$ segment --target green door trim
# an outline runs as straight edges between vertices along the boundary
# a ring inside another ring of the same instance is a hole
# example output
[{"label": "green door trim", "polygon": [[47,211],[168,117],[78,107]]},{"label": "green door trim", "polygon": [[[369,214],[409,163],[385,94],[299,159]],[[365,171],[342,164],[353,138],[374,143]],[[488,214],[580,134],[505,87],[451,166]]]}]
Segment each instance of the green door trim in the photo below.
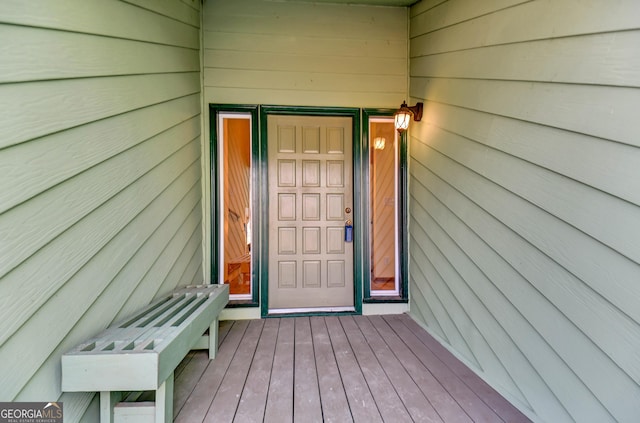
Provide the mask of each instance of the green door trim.
[{"label": "green door trim", "polygon": [[[253,216],[258,216],[259,210],[255,208],[259,203],[260,194],[259,185],[260,146],[258,105],[209,104],[210,152],[210,184],[209,191],[211,195],[211,272],[210,276],[212,283],[218,283],[220,268],[218,261],[219,253],[219,229],[217,225],[220,217],[220,211],[218,206],[220,191],[220,182],[217,176],[219,165],[218,160],[220,152],[218,150],[218,122],[217,118],[219,113],[242,113],[251,115],[251,155],[252,166],[256,166],[256,171],[251,171],[251,183],[254,188],[252,192],[251,204]],[[259,270],[259,263],[256,259],[256,253],[252,251],[252,300],[233,301],[228,304],[227,308],[242,307],[258,307],[260,299]],[[252,233],[252,245],[257,245],[258,237]]]},{"label": "green door trim", "polygon": [[[408,297],[408,220],[408,210],[407,206],[408,190],[408,160],[406,131],[400,135],[399,166],[399,218],[400,222],[399,245],[400,274],[399,297],[371,297],[370,292],[370,272],[363,282],[365,303],[408,303]],[[395,115],[396,109],[383,109],[365,108],[363,112],[362,135],[362,154],[361,158],[363,166],[362,171],[363,180],[362,193],[364,204],[370,204],[370,169],[369,165],[370,161],[369,130],[370,119],[376,117],[389,117]],[[363,255],[363,268],[369,270],[371,266],[370,230],[364,230],[362,243]]]},{"label": "green door trim", "polygon": [[[260,264],[261,308],[261,317],[273,317],[268,314],[268,208],[269,196],[268,192],[267,119],[269,115],[329,116],[352,117],[353,145],[353,189],[354,201],[353,205],[354,227],[354,312],[318,313],[296,313],[295,316],[329,314],[333,315],[362,313],[363,262],[363,235],[366,228],[363,221],[362,185],[363,181],[362,175],[363,167],[362,155],[363,149],[361,133],[361,112],[359,108],[272,106],[260,106],[260,145],[259,172],[260,176],[258,204],[260,209],[259,244]],[[275,317],[283,317],[283,314],[279,314]]]}]

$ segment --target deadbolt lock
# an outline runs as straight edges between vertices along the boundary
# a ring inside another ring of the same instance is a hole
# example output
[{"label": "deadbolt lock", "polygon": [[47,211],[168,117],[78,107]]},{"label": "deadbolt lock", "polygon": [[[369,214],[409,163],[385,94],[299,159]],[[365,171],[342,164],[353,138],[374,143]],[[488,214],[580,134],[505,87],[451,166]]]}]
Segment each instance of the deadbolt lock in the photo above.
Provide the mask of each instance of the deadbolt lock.
[{"label": "deadbolt lock", "polygon": [[347,207],[346,209],[345,207],[345,213],[347,214],[351,213],[351,208]]}]

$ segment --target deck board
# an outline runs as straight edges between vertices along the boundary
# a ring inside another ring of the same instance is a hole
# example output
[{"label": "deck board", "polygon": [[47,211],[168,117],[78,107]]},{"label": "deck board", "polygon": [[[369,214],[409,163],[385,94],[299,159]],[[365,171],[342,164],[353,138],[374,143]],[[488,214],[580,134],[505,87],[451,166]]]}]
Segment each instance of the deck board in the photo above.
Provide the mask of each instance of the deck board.
[{"label": "deck board", "polygon": [[352,349],[340,322],[337,317],[327,317],[326,320],[327,329],[332,343],[337,364],[348,400],[349,405],[354,422],[359,423],[371,423],[382,422],[382,418],[357,361],[355,354]]},{"label": "deck board", "polygon": [[383,368],[414,421],[434,423],[442,423],[441,418],[408,373],[377,331],[367,316],[357,316],[355,319]]},{"label": "deck board", "polygon": [[316,365],[323,417],[325,422],[349,422],[353,421],[347,399],[340,372],[339,372],[333,349],[328,332],[324,317],[310,317]]},{"label": "deck board", "polygon": [[209,423],[233,422],[236,412],[255,353],[257,346],[264,324],[265,320],[251,320],[243,339],[235,353],[227,371],[216,394],[207,414],[204,422]]},{"label": "deck board", "polygon": [[405,334],[405,340],[414,337],[421,342],[422,346],[416,344],[417,349],[416,354],[429,368],[433,369],[434,373],[441,382],[466,410],[474,421],[488,421],[492,416],[499,415],[502,420],[509,423],[523,423],[530,422],[530,420],[453,355],[447,350],[407,315],[386,317],[387,321],[402,323],[405,327],[396,324],[392,324],[397,332]]},{"label": "deck board", "polygon": [[353,318],[349,316],[341,319],[344,330],[356,356],[358,363],[379,411],[384,421],[391,422],[412,422],[411,418],[394,387],[390,381],[364,336],[357,325]]},{"label": "deck board", "polygon": [[182,362],[186,364],[179,374],[176,372],[174,386],[174,417],[180,412],[196,386],[209,363],[208,353],[205,349],[200,351],[192,351]]},{"label": "deck board", "polygon": [[[209,363],[208,350],[201,350],[197,351],[190,351],[174,372],[175,381],[174,392],[174,418],[179,413],[196,386]],[[233,324],[233,321],[222,321],[219,325],[219,331],[218,336],[219,346],[223,342]]]},{"label": "deck board", "polygon": [[292,364],[294,359],[294,319],[277,319],[280,323],[278,331],[270,383],[269,386],[264,421],[267,423],[288,423],[293,421],[293,391],[294,373]]},{"label": "deck board", "polygon": [[262,421],[264,416],[268,392],[272,366],[274,358],[277,336],[278,332],[279,320],[274,319],[270,319],[265,321],[261,336],[251,366],[235,417],[236,421],[244,421],[249,422],[258,421]]},{"label": "deck board", "polygon": [[220,346],[215,360],[210,361],[199,381],[196,385],[191,394],[180,411],[174,419],[175,423],[191,423],[203,421],[212,403],[232,359],[236,351],[242,340],[248,325],[248,321],[239,321],[234,323],[224,341]]},{"label": "deck board", "polygon": [[185,359],[177,373],[174,400],[177,423],[223,422],[367,422],[394,422],[429,421],[449,423],[468,422],[531,422],[524,415],[483,381],[405,314],[389,316],[343,316],[280,318],[249,321],[221,322],[220,348],[216,360],[209,361],[205,352],[192,352]]},{"label": "deck board", "polygon": [[443,421],[455,421],[461,423],[473,423],[470,418],[446,389],[442,386],[428,369],[420,361],[403,341],[386,322],[383,318],[379,316],[371,317],[371,321],[389,347],[415,383],[423,393],[434,409]]},{"label": "deck board", "polygon": [[295,319],[295,332],[294,385],[294,421],[307,422],[323,421],[318,380],[309,317],[300,317]]}]

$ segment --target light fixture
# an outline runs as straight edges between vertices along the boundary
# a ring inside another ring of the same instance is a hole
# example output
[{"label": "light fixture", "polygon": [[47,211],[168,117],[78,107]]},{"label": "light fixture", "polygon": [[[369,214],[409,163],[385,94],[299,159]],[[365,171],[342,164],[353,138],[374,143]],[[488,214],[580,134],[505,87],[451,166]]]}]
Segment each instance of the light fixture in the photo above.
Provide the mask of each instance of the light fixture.
[{"label": "light fixture", "polygon": [[401,133],[407,130],[412,116],[413,116],[414,121],[420,121],[422,117],[423,111],[423,102],[418,102],[415,106],[409,107],[404,101],[399,110],[395,114],[395,128]]},{"label": "light fixture", "polygon": [[382,150],[385,148],[386,140],[384,137],[376,137],[373,144],[375,150]]}]

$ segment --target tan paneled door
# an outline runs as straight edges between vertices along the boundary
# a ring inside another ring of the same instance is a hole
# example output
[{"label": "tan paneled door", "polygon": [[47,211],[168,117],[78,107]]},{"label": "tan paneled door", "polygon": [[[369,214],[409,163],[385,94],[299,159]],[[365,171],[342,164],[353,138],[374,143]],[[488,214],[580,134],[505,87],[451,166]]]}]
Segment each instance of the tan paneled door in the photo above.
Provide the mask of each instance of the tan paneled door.
[{"label": "tan paneled door", "polygon": [[270,312],[292,309],[327,308],[338,310],[354,307],[353,258],[353,244],[345,241],[345,223],[353,217],[352,162],[352,121],[349,117],[285,116],[271,115],[268,119],[269,232],[269,284],[268,301]]}]

